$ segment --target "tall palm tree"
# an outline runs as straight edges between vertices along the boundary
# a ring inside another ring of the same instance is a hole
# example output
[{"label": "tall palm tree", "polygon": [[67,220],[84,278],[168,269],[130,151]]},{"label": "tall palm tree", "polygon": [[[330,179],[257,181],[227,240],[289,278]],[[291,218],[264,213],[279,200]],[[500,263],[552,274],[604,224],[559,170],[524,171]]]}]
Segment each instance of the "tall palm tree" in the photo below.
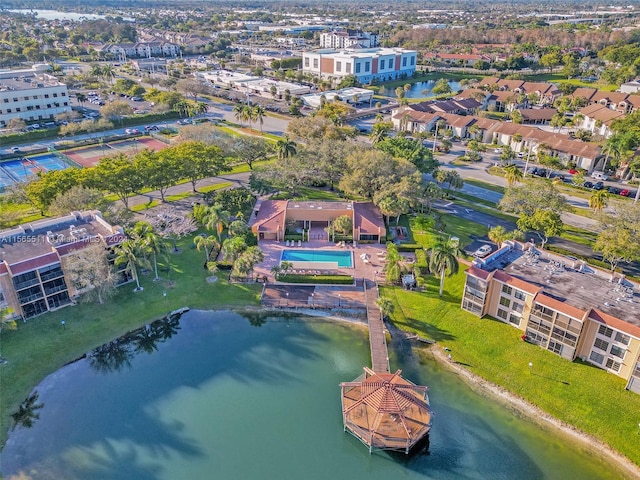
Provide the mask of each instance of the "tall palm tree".
[{"label": "tall palm tree", "polygon": [[92,64],[89,70],[89,75],[91,76],[98,77],[102,76],[102,70],[103,72],[101,65],[97,64]]},{"label": "tall palm tree", "polygon": [[608,204],[609,198],[609,191],[602,189],[604,190],[597,190],[593,192],[589,199],[589,207],[593,209],[593,210],[597,212],[601,212]]},{"label": "tall palm tree", "polygon": [[196,115],[203,115],[209,111],[209,106],[207,103],[201,102],[197,102],[194,106],[193,108]]},{"label": "tall palm tree", "polygon": [[262,134],[263,128],[264,118],[266,113],[264,108],[260,105],[256,104],[252,109],[252,112],[251,110],[253,120],[259,123],[260,125],[260,130]]},{"label": "tall palm tree", "polygon": [[157,257],[162,256],[165,260],[168,259],[168,255],[169,249],[164,239],[154,231],[152,226],[146,222],[138,222],[134,227],[134,232],[137,228],[136,234],[140,240],[141,245],[152,254],[155,277],[154,279],[155,283],[161,279],[158,274]]},{"label": "tall palm tree", "polygon": [[504,168],[505,173],[505,177],[509,186],[514,186],[512,185],[521,181],[523,177],[523,172],[517,165],[513,164]]},{"label": "tall palm tree", "polygon": [[429,268],[436,276],[440,278],[440,283],[439,296],[442,297],[444,285],[444,280],[445,276],[451,276],[457,273],[459,269],[458,257],[463,255],[462,251],[456,246],[452,246],[450,242],[446,242],[441,239],[432,247],[427,250],[427,254],[429,259]]},{"label": "tall palm tree", "polygon": [[137,268],[139,266],[148,266],[148,261],[143,257],[144,249],[139,240],[133,239],[128,239],[115,248],[115,265],[125,265],[127,270],[131,272],[132,276],[136,282],[137,287],[134,291],[138,292],[143,290],[139,282],[139,278]]},{"label": "tall palm tree", "polygon": [[243,104],[238,104],[233,107],[233,111],[235,119],[240,123],[241,127],[243,126],[243,122],[245,118],[245,105]]},{"label": "tall palm tree", "polygon": [[216,231],[219,243],[222,242],[221,236],[225,225],[229,224],[230,214],[220,203],[213,203],[207,210],[203,218],[203,223],[207,229]]},{"label": "tall palm tree", "polygon": [[101,76],[106,80],[112,83],[115,76],[115,70],[112,64],[104,64],[101,68]]},{"label": "tall palm tree", "polygon": [[297,145],[295,141],[290,140],[288,136],[285,137],[277,141],[276,145],[276,149],[278,157],[280,160],[296,155],[297,151]]},{"label": "tall palm tree", "polygon": [[204,250],[205,256],[205,265],[209,262],[211,253],[213,249],[218,247],[219,243],[216,238],[210,235],[197,235],[194,239],[194,243],[198,251]]},{"label": "tall palm tree", "polygon": [[87,97],[85,94],[79,93],[75,95],[77,100],[82,106],[87,101]]}]

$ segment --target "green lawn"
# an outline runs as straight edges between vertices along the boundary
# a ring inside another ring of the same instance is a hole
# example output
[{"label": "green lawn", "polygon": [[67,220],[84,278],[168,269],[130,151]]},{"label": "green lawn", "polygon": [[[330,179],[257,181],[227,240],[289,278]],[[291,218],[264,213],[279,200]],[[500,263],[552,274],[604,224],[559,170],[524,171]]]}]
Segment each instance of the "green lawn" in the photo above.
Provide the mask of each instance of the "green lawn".
[{"label": "green lawn", "polygon": [[330,201],[345,201],[345,198],[340,196],[339,192],[309,187],[297,187],[296,190],[295,195],[290,192],[282,192],[270,198],[274,200],[287,200],[287,199],[304,201],[307,200]]},{"label": "green lawn", "polygon": [[475,186],[499,193],[505,193],[505,187],[500,186],[496,185],[480,180],[469,178],[465,178],[464,181],[465,184],[475,185]]},{"label": "green lawn", "polygon": [[607,84],[603,82],[585,82],[575,78],[570,79],[558,73],[551,74],[547,73],[531,75],[523,75],[524,80],[534,82],[567,83],[579,87],[595,88],[600,90],[609,91],[614,91],[618,89],[619,85],[611,84]]},{"label": "green lawn", "polygon": [[[481,319],[460,309],[465,276],[462,271],[445,281],[445,292],[441,300],[438,296],[438,280],[431,276],[426,279],[427,293],[410,292],[397,287],[381,287],[381,295],[391,299],[395,307],[392,319],[398,327],[431,339],[451,349],[453,359],[480,376],[507,389],[555,417],[604,441],[636,463],[640,463],[640,443],[638,439],[638,413],[640,409],[640,395],[624,390],[626,382],[618,377],[578,361],[570,362],[537,346],[521,341],[521,330],[489,318]],[[534,365],[529,373],[529,361]]]},{"label": "green lawn", "polygon": [[[486,225],[480,224],[448,214],[440,214],[445,226],[442,232],[438,231],[435,227],[424,232],[415,232],[408,228],[409,236],[409,241],[417,243],[427,248],[431,246],[440,238],[458,237],[460,240],[460,249],[473,242],[472,235],[481,237],[487,235],[488,229]],[[403,217],[400,223],[409,228],[410,221]]]},{"label": "green lawn", "polygon": [[[171,255],[172,272],[161,271],[160,275],[168,280],[154,284],[152,274],[142,276],[141,281],[145,291],[133,293],[134,284],[128,284],[118,288],[115,296],[102,306],[94,303],[68,307],[19,323],[16,331],[6,331],[1,334],[2,356],[8,360],[7,364],[0,366],[0,384],[2,388],[0,411],[0,444],[4,444],[7,432],[11,426],[11,415],[29,393],[44,377],[96,347],[146,323],[164,316],[171,311],[184,306],[201,309],[219,309],[229,307],[258,306],[261,288],[258,284],[229,284],[224,273],[220,274],[216,283],[206,283],[207,271],[203,268],[204,254],[192,247],[192,237],[187,237],[180,242],[181,254]],[[66,323],[64,330],[60,322],[64,319]],[[163,298],[163,291],[167,291],[167,297]]]}]

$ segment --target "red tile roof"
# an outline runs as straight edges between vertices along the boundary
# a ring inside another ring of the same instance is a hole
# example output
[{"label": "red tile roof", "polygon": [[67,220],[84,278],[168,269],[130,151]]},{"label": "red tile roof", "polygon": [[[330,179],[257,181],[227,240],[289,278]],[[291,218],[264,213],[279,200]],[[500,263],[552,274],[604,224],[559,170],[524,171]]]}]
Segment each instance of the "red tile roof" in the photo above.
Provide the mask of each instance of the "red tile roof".
[{"label": "red tile roof", "polygon": [[546,307],[547,307],[576,319],[582,320],[585,316],[587,312],[578,308],[572,306],[564,302],[557,300],[542,293],[540,293],[534,298],[535,302]]},{"label": "red tile roof", "polygon": [[491,273],[485,270],[475,267],[472,266],[466,270],[466,274],[485,280],[487,280]]},{"label": "red tile roof", "polygon": [[17,275],[34,270],[56,263],[60,261],[58,254],[56,252],[52,252],[47,254],[17,263],[9,266],[12,275]]},{"label": "red tile roof", "polygon": [[611,327],[629,334],[639,339],[640,339],[640,326],[634,325],[619,319],[596,309],[592,309],[589,314],[589,318],[593,320],[607,325]]},{"label": "red tile roof", "polygon": [[539,287],[515,277],[512,276],[501,270],[495,270],[493,278],[499,281],[515,288],[526,292],[531,294],[535,294],[543,290]]},{"label": "red tile roof", "polygon": [[0,265],[0,275],[8,273],[8,269],[5,263],[3,262],[1,262]]},{"label": "red tile roof", "polygon": [[260,209],[252,227],[254,231],[271,232],[276,231],[278,226],[284,231],[284,223],[287,204],[287,200],[266,200],[261,203]]},{"label": "red tile roof", "polygon": [[354,220],[354,226],[357,230],[359,227],[361,235],[362,234],[378,235],[385,231],[385,227],[383,219],[379,209],[372,202],[353,202]]}]

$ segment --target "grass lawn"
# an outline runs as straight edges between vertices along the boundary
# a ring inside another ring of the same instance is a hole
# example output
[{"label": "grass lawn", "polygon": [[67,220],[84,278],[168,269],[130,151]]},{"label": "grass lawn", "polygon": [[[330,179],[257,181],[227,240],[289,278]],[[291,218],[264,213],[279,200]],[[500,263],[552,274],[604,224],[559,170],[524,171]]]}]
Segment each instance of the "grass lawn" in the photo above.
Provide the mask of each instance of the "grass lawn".
[{"label": "grass lawn", "polygon": [[278,200],[285,200],[287,199],[304,201],[305,200],[332,201],[345,201],[345,198],[340,196],[339,192],[313,188],[311,187],[297,187],[295,195],[294,195],[289,192],[282,192],[271,197],[271,199]]},{"label": "grass lawn", "polygon": [[419,232],[413,231],[410,227],[410,219],[405,216],[401,217],[400,224],[408,228],[409,237],[408,241],[412,243],[414,242],[419,244],[426,248],[431,247],[440,237],[458,237],[460,240],[460,249],[473,242],[471,235],[483,237],[487,235],[488,229],[486,225],[480,224],[449,214],[439,214],[445,226],[442,232],[438,231],[435,227],[423,232]]},{"label": "grass lawn", "polygon": [[614,84],[607,84],[603,82],[585,82],[577,78],[568,79],[567,77],[557,73],[553,74],[543,73],[544,74],[528,75],[523,76],[526,81],[537,82],[566,83],[579,87],[595,88],[606,91],[613,91],[617,90],[619,86]]},{"label": "grass lawn", "polygon": [[500,186],[496,185],[480,180],[469,178],[465,178],[464,181],[465,184],[473,185],[479,187],[495,192],[500,193],[505,193],[505,187]]},{"label": "grass lawn", "polygon": [[[192,237],[188,237],[179,242],[182,252],[171,256],[172,269],[170,273],[161,270],[160,275],[169,280],[153,283],[153,274],[141,276],[144,291],[137,293],[132,292],[136,284],[128,284],[118,288],[115,296],[102,305],[93,303],[67,307],[32,319],[25,323],[19,323],[16,331],[6,331],[1,334],[2,356],[8,360],[7,364],[0,366],[0,383],[2,390],[0,409],[0,444],[4,444],[12,420],[10,416],[29,393],[45,376],[57,370],[67,363],[80,357],[94,348],[144,324],[164,316],[169,312],[184,306],[201,309],[217,309],[229,307],[259,306],[261,284],[230,284],[222,272],[215,283],[207,283],[208,272],[203,268],[204,254],[193,248]],[[66,323],[64,330],[60,322],[64,319]],[[163,298],[163,291],[167,291],[167,297]]]},{"label": "grass lawn", "polygon": [[[381,295],[390,299],[394,304],[393,322],[399,327],[436,341],[441,345],[450,348],[453,359],[480,376],[507,389],[555,417],[604,441],[636,463],[640,463],[640,443],[638,439],[638,413],[640,409],[640,395],[624,390],[626,381],[600,369],[578,362],[570,362],[537,346],[524,342],[520,339],[522,332],[514,327],[489,318],[481,319],[460,309],[465,276],[461,269],[458,274],[445,280],[445,291],[441,300],[438,296],[438,280],[431,276],[426,279],[427,293],[410,292],[397,287],[381,287]],[[530,373],[528,365],[530,361],[533,365]]]}]

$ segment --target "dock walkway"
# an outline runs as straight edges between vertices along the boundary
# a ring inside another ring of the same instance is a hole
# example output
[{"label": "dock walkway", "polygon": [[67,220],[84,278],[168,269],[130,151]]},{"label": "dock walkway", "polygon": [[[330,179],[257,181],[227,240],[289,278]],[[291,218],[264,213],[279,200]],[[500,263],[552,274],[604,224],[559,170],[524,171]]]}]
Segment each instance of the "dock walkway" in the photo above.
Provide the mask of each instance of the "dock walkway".
[{"label": "dock walkway", "polygon": [[365,278],[364,283],[366,298],[367,317],[369,328],[370,346],[372,362],[372,370],[377,373],[390,373],[390,370],[386,337],[384,331],[384,325],[381,313],[376,303],[378,297],[376,284],[371,280]]}]

